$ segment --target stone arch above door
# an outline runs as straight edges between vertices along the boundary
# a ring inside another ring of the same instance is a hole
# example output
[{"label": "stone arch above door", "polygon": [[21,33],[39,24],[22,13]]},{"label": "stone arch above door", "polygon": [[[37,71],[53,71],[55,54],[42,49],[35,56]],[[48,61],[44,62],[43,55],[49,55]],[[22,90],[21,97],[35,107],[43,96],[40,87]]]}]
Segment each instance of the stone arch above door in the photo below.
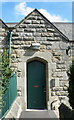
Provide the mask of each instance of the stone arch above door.
[{"label": "stone arch above door", "polygon": [[35,60],[45,63],[45,64],[49,62],[45,59],[40,57],[32,57],[34,58],[29,58],[27,61],[27,63]]},{"label": "stone arch above door", "polygon": [[[27,60],[26,58],[24,63],[25,67],[25,74],[26,76],[24,76],[25,80],[24,78],[25,84],[25,88],[24,86],[25,92],[25,98],[26,108],[27,110],[27,85],[26,87],[27,84],[27,63],[37,60],[35,61],[39,61],[45,64],[46,66],[46,99],[47,105],[47,109],[50,109],[50,103],[49,99],[51,96],[50,84],[49,86],[50,82],[50,73],[49,75],[50,69],[50,64],[48,60],[47,62],[47,59],[41,56],[34,56],[32,57],[28,57]],[[50,95],[49,93],[50,90]]]}]

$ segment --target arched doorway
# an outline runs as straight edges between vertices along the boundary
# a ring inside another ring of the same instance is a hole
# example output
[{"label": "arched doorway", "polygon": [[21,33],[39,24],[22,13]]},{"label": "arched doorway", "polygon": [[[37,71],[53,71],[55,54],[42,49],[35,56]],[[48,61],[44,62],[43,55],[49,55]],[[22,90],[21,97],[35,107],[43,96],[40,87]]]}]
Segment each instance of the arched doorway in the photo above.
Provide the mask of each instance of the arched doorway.
[{"label": "arched doorway", "polygon": [[27,63],[27,108],[30,109],[46,109],[46,105],[47,107],[46,102],[46,64],[38,60],[33,60]]}]

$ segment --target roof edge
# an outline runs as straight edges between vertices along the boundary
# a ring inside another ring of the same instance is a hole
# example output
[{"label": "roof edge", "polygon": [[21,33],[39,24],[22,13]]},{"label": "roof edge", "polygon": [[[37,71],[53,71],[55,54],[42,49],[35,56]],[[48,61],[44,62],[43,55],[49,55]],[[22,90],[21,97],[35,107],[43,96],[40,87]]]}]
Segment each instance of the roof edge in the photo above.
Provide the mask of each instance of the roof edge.
[{"label": "roof edge", "polygon": [[37,9],[35,9],[26,16],[16,25],[15,26],[14,28],[16,28],[19,24],[23,22],[24,18],[25,19],[35,11]]},{"label": "roof edge", "polygon": [[20,23],[24,22],[22,21],[24,20],[35,11],[40,14],[43,18],[44,19],[49,23],[50,23],[53,28],[57,30],[58,33],[59,31],[59,33],[62,37],[68,41],[69,41],[69,38],[64,35],[54,24],[53,26],[53,22],[52,24],[42,13],[40,13],[36,8],[25,17],[16,25],[13,27],[16,28]]},{"label": "roof edge", "polygon": [[47,22],[51,24],[51,26],[57,30],[60,34],[61,35],[68,41],[69,41],[68,37],[65,36],[55,25],[51,22],[40,12],[36,9],[34,10],[37,11],[46,21],[47,19]]},{"label": "roof edge", "polygon": [[[49,23],[50,23],[53,28],[57,30],[58,33],[59,31],[59,33],[63,38],[64,36],[64,40],[65,38],[68,42],[69,41],[68,37],[65,36],[56,26],[52,23],[40,12],[35,8],[32,12],[31,12],[25,17],[16,25],[13,27],[16,28],[20,23],[24,22],[22,21],[24,20],[29,16],[35,11],[40,14],[43,18],[45,20]],[[7,29],[9,29],[9,27],[4,23],[2,19],[0,19],[0,21],[4,24]]]},{"label": "roof edge", "polygon": [[0,19],[0,20],[2,23],[3,24],[4,24],[7,29],[9,29],[7,25],[6,25],[2,19]]}]

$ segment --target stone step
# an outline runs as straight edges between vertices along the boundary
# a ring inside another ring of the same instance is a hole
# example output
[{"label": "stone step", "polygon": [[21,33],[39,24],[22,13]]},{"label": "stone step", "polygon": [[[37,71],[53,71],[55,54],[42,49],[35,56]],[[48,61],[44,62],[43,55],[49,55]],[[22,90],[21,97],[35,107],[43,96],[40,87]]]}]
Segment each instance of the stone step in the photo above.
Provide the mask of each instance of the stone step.
[{"label": "stone step", "polygon": [[[56,115],[54,111],[52,110],[42,110],[44,111],[40,110],[38,111],[23,111],[20,116],[20,118],[25,118],[23,119],[27,118],[47,118],[45,119],[49,118],[47,119],[52,118],[50,119],[55,118],[53,119],[57,118],[55,119],[59,120]],[[42,119],[42,120],[43,120],[44,119]]]}]

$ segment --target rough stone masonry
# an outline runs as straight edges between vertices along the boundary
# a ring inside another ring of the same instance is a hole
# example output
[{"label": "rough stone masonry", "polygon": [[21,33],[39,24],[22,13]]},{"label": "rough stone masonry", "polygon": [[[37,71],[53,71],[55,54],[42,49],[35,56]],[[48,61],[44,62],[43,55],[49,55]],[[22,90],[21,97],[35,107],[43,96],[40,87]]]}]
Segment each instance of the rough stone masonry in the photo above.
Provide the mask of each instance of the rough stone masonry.
[{"label": "rough stone masonry", "polygon": [[[27,110],[27,96],[26,92],[27,92],[26,88],[27,74],[26,65],[29,60],[35,60],[46,61],[47,70],[46,68],[47,73],[46,77],[47,83],[47,88],[46,92],[47,96],[47,108],[57,110],[59,105],[60,105],[60,101],[64,101],[67,105],[68,87],[68,80],[67,71],[71,62],[71,55],[67,55],[66,52],[66,50],[69,45],[69,41],[67,37],[62,33],[50,22],[37,10],[36,9],[32,12],[25,18],[20,22],[12,29],[12,33],[11,54],[11,64],[13,72],[17,72],[17,77],[18,87],[17,85],[18,91],[18,97],[20,97],[20,101],[24,101],[19,104],[23,107],[21,108]],[[0,46],[3,50],[2,45],[3,47],[2,43],[4,40],[7,41],[6,30],[3,28],[1,28],[0,36]],[[37,44],[39,45],[38,48],[32,46],[33,44]]]}]

